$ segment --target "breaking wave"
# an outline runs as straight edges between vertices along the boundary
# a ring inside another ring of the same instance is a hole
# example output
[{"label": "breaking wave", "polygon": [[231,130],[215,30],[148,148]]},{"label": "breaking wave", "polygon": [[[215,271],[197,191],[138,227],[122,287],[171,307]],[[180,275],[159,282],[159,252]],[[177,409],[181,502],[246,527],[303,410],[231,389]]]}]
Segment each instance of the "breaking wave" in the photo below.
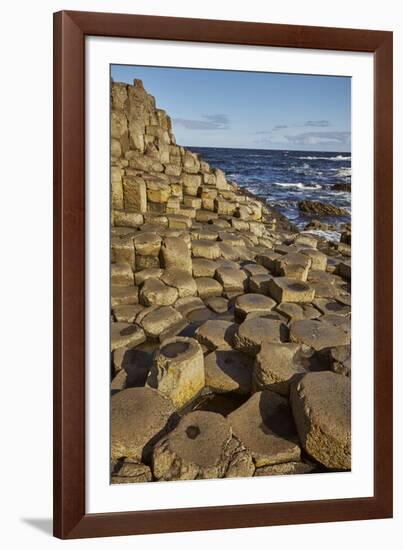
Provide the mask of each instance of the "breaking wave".
[{"label": "breaking wave", "polygon": [[281,187],[292,188],[296,188],[302,190],[309,190],[320,189],[323,187],[319,184],[304,184],[300,182],[290,183],[292,182],[288,183],[287,182],[283,183],[275,182],[273,185]]},{"label": "breaking wave", "polygon": [[338,161],[351,160],[351,156],[336,155],[338,156],[330,157],[323,157],[313,156],[297,157],[301,160],[323,160]]}]

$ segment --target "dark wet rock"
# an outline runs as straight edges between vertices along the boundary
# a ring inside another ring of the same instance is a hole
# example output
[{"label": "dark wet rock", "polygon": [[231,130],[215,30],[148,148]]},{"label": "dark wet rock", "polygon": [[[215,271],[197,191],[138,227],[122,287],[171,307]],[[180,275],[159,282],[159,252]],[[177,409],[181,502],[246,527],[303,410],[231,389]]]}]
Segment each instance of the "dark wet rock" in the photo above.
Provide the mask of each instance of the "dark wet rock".
[{"label": "dark wet rock", "polygon": [[351,184],[345,183],[337,183],[332,186],[332,187],[334,190],[339,191],[351,192]]},{"label": "dark wet rock", "polygon": [[319,201],[305,200],[301,200],[298,204],[300,210],[306,214],[325,217],[328,216],[334,217],[339,216],[346,216],[346,217],[350,215],[348,211],[344,209],[335,206],[331,204],[325,203]]}]

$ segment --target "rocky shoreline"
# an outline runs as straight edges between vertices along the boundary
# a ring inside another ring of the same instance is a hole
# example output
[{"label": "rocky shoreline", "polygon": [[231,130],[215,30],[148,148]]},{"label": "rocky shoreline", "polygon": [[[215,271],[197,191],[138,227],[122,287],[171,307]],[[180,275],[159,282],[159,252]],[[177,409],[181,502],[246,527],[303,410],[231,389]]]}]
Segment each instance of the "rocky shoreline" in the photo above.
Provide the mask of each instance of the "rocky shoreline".
[{"label": "rocky shoreline", "polygon": [[350,470],[351,464],[350,396],[351,232],[347,227],[340,242],[332,242],[296,228],[266,204],[227,179],[221,170],[213,168],[196,154],[176,144],[169,116],[155,105],[155,100],[137,79],[133,85],[112,82],[111,93],[111,416],[111,482],[120,483],[273,475]]}]

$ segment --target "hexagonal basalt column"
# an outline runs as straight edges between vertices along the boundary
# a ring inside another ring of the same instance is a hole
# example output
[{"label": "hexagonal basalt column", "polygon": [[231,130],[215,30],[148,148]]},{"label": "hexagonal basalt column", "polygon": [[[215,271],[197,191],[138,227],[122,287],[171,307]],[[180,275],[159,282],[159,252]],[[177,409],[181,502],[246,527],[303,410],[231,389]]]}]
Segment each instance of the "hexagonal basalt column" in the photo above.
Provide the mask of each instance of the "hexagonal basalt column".
[{"label": "hexagonal basalt column", "polygon": [[147,385],[156,389],[171,400],[175,407],[179,409],[192,400],[205,385],[204,362],[203,353],[200,344],[195,340],[191,338],[181,337],[175,337],[165,340],[162,344],[154,359],[154,363],[150,371],[147,381]]},{"label": "hexagonal basalt column", "polygon": [[231,449],[231,429],[226,419],[218,413],[202,411],[195,411],[186,415],[172,432],[157,444],[153,452],[152,463],[154,475],[158,480],[166,480],[207,479],[223,477],[228,466]]}]

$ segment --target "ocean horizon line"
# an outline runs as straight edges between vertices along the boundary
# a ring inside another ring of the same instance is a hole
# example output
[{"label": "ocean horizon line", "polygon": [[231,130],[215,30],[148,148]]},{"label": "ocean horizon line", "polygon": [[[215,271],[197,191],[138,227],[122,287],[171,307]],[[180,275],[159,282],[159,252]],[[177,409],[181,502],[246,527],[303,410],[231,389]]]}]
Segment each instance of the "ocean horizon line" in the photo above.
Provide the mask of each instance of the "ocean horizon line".
[{"label": "ocean horizon line", "polygon": [[279,151],[283,152],[302,153],[335,154],[343,155],[347,155],[351,156],[351,151],[344,151],[314,150],[288,149],[259,148],[257,147],[253,148],[247,147],[240,147],[218,146],[212,146],[192,145],[187,144],[182,146],[191,149],[228,149],[232,150],[253,151],[271,151],[275,152]]}]

